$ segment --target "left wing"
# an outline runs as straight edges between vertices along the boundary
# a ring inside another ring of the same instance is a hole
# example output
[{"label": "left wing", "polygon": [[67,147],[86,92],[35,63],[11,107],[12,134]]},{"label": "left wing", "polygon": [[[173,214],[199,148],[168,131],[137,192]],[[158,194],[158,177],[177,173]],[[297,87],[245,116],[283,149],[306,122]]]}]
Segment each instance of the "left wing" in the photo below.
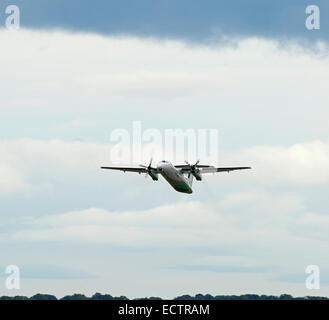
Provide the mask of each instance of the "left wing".
[{"label": "left wing", "polygon": [[251,169],[251,167],[227,167],[225,168],[216,168],[217,170],[217,172],[228,172],[236,170],[240,170]]},{"label": "left wing", "polygon": [[192,171],[196,170],[200,170],[201,174],[203,171],[203,170],[208,169],[208,170],[215,167],[208,165],[198,165],[200,164],[194,165],[185,164],[183,165],[175,165],[174,167],[178,169],[183,173],[190,173]]},{"label": "left wing", "polygon": [[202,174],[210,173],[223,172],[228,172],[238,170],[251,169],[251,167],[223,167],[217,168],[213,166],[209,165],[199,165],[199,164],[194,166],[188,165],[175,165],[176,168],[181,170],[181,172],[186,173],[191,172],[191,171],[196,169],[197,170]]},{"label": "left wing", "polygon": [[[192,166],[188,164],[183,164],[185,165],[174,165],[174,167],[184,169],[188,169]],[[198,168],[209,168],[214,166],[206,165],[202,165],[196,164],[198,165],[194,165]]]},{"label": "left wing", "polygon": [[239,170],[251,169],[251,167],[222,167],[218,168],[210,166],[211,167],[205,168],[203,168],[199,171],[204,174],[205,173],[209,173],[224,172],[228,172],[232,171]]}]

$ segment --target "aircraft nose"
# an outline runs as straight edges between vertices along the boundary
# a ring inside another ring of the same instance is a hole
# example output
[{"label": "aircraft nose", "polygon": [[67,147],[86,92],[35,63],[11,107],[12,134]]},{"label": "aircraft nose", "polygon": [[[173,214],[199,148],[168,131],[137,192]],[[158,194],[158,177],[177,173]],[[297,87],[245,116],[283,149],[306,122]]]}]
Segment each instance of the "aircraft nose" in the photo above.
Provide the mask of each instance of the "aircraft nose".
[{"label": "aircraft nose", "polygon": [[163,171],[165,164],[163,162],[159,162],[157,165],[157,168],[159,172]]}]

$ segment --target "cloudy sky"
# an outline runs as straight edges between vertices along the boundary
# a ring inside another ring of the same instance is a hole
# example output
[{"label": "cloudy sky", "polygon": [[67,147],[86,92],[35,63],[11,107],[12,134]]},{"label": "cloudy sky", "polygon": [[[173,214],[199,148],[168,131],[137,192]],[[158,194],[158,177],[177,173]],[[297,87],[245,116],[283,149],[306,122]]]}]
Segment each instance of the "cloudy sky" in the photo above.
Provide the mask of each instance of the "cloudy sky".
[{"label": "cloudy sky", "polygon": [[[0,8],[0,252],[0,295],[48,293],[60,296],[77,292],[89,295],[95,291],[131,297],[158,296],[169,298],[183,294],[232,294],[255,293],[262,294],[329,295],[329,215],[328,211],[329,153],[328,125],[329,41],[329,7],[326,1],[312,1],[320,7],[322,29],[309,31],[305,27],[307,1],[230,1],[95,1],[16,1],[21,13],[21,29],[12,32],[5,28],[5,7],[13,2],[2,1]],[[139,175],[100,171],[99,166],[110,164],[111,134],[118,127],[131,133],[133,121],[141,121],[143,131],[153,127],[163,133],[165,129],[218,129],[219,165],[251,165],[252,171],[207,176],[202,183],[194,182],[194,194],[186,195],[177,193],[162,179],[156,183]],[[20,291],[8,291],[5,286],[5,267],[13,264],[20,267],[22,277]],[[319,265],[321,274],[321,289],[309,291],[305,286],[307,265]]]}]

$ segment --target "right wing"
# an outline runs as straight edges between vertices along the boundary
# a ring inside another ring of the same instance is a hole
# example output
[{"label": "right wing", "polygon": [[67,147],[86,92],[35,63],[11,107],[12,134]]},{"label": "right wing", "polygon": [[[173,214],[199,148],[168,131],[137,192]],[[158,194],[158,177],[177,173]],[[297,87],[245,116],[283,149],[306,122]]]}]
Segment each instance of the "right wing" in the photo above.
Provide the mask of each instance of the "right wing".
[{"label": "right wing", "polygon": [[101,167],[101,169],[117,170],[125,172],[133,172],[142,173],[146,173],[148,172],[147,168],[139,167]]}]

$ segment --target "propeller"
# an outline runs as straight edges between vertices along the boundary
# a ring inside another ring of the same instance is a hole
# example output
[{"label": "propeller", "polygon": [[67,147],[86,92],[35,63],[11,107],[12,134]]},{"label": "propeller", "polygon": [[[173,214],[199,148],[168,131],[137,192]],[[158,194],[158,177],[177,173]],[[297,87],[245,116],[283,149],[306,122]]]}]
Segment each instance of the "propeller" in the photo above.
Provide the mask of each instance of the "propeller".
[{"label": "propeller", "polygon": [[201,181],[201,176],[199,174],[199,169],[197,167],[198,163],[199,165],[200,160],[197,160],[195,164],[193,165],[189,164],[186,160],[185,163],[190,167],[190,171],[188,175],[189,178],[192,173],[196,178],[197,180]]},{"label": "propeller", "polygon": [[199,164],[200,160],[197,160],[195,164],[193,165],[189,164],[185,159],[185,163],[191,168],[191,172],[195,172],[196,170],[197,165]]},{"label": "propeller", "polygon": [[152,159],[151,157],[150,162],[148,166],[146,166],[142,164],[138,165],[140,166],[147,169],[147,172],[145,176],[146,179],[151,172],[153,170],[151,169],[155,170],[155,168],[152,168],[152,164],[153,158]]}]

